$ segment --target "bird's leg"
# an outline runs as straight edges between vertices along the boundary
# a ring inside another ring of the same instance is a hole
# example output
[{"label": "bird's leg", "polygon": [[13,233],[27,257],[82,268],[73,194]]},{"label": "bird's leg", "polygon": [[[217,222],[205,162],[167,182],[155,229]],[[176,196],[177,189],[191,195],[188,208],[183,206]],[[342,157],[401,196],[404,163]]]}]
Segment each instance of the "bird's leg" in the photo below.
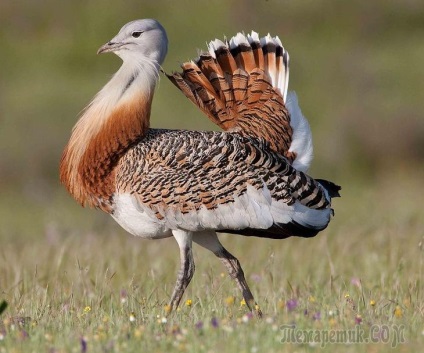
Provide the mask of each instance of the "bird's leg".
[{"label": "bird's leg", "polygon": [[255,301],[254,298],[246,281],[240,263],[237,258],[230,253],[223,247],[214,231],[205,231],[194,234],[193,241],[205,248],[211,251],[220,259],[227,269],[230,277],[234,279],[241,291],[246,304],[250,310],[255,312],[258,317],[262,317],[262,313]]},{"label": "bird's leg", "polygon": [[179,246],[180,250],[180,254],[181,264],[176,283],[171,299],[169,306],[169,312],[178,307],[185,290],[190,282],[193,276],[195,269],[195,267],[192,250],[192,234],[193,233],[179,230],[175,230],[173,234]]}]

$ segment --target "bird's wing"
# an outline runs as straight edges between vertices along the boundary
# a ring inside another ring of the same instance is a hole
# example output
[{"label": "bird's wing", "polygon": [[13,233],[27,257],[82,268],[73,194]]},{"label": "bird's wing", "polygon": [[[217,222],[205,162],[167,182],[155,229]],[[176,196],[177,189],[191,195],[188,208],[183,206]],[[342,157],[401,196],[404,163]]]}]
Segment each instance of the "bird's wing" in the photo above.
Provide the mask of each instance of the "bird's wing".
[{"label": "bird's wing", "polygon": [[286,102],[289,74],[289,56],[278,37],[273,38],[269,35],[259,40],[257,33],[246,36],[240,33],[231,39],[228,44],[216,39],[209,44],[209,52],[200,54],[198,59],[182,64],[182,72],[168,75],[169,79],[216,124],[225,130],[236,131],[241,134],[265,139],[273,150],[283,155],[291,162],[296,158],[296,153],[290,149],[293,139],[293,130],[289,113],[286,106]]},{"label": "bird's wing", "polygon": [[[120,163],[117,179],[117,194],[131,194],[141,209],[150,214],[171,229],[183,229],[195,231],[203,229],[211,229],[248,234],[249,231],[262,230],[262,236],[277,237],[314,234],[326,226],[330,217],[329,199],[316,181],[291,167],[285,158],[271,150],[267,143],[237,134],[225,133],[152,130],[139,145],[130,150]],[[295,224],[299,229],[292,229]]]}]

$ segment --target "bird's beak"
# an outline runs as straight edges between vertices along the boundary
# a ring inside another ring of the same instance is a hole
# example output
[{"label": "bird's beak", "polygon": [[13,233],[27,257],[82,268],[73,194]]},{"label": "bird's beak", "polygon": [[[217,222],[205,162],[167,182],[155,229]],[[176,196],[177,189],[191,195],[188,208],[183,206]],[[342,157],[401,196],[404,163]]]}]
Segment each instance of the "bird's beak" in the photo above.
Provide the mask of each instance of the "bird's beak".
[{"label": "bird's beak", "polygon": [[112,52],[116,50],[123,45],[123,43],[117,42],[109,42],[105,44],[98,49],[97,54],[105,53],[108,52]]}]

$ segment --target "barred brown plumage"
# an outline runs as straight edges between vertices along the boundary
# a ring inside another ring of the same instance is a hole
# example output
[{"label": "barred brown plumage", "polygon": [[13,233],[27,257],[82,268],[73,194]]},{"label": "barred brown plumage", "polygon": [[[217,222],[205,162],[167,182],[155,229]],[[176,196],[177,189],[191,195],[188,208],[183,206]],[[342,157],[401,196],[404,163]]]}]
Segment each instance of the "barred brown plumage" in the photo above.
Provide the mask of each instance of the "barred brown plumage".
[{"label": "barred brown plumage", "polygon": [[208,53],[202,53],[196,61],[182,64],[182,72],[167,75],[175,85],[214,122],[226,131],[222,132],[149,129],[151,103],[160,68],[167,51],[167,38],[164,28],[155,20],[137,20],[125,25],[115,38],[100,48],[98,52],[114,52],[123,59],[123,65],[83,112],[63,153],[60,169],[60,179],[80,204],[99,208],[108,213],[125,229],[132,234],[152,239],[174,236],[180,248],[181,268],[170,303],[171,309],[177,306],[194,272],[192,241],[210,250],[223,262],[238,285],[249,308],[253,310],[256,305],[238,260],[226,250],[218,240],[216,231],[281,239],[291,236],[313,236],[328,226],[332,214],[331,197],[338,196],[339,187],[329,181],[312,179],[306,173],[312,158],[312,143],[309,125],[301,112],[294,94],[287,95],[288,79],[288,55],[278,37],[238,34],[227,43],[216,40],[210,43]]}]

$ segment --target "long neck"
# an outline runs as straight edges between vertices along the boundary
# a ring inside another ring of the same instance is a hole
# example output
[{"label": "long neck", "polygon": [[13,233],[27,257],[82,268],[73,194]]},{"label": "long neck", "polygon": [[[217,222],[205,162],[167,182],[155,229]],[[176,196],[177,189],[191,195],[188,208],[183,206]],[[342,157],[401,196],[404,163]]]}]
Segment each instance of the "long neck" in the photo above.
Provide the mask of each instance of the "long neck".
[{"label": "long neck", "polygon": [[158,77],[158,65],[147,61],[137,65],[124,63],[114,76],[96,96],[84,111],[74,128],[69,142],[63,153],[60,168],[60,177],[61,181],[76,200],[83,205],[100,208],[108,212],[111,212],[111,199],[115,189],[115,168],[120,158],[134,142],[144,135],[149,126],[149,122],[153,93]]}]

